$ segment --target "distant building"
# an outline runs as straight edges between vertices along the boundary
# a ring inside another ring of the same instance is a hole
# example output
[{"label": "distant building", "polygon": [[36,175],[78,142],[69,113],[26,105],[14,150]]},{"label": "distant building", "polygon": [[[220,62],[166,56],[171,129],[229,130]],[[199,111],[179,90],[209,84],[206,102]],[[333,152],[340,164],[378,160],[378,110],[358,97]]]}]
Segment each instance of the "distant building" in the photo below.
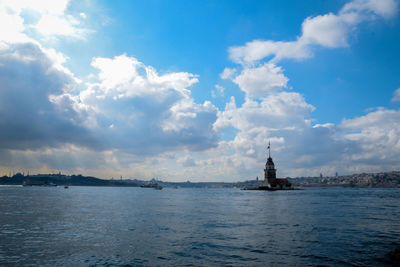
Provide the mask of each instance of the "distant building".
[{"label": "distant building", "polygon": [[292,184],[285,178],[276,178],[276,171],[274,163],[272,158],[270,154],[270,142],[267,148],[269,152],[269,156],[265,165],[264,174],[264,178],[263,185],[269,187],[267,188],[276,189],[292,189]]}]

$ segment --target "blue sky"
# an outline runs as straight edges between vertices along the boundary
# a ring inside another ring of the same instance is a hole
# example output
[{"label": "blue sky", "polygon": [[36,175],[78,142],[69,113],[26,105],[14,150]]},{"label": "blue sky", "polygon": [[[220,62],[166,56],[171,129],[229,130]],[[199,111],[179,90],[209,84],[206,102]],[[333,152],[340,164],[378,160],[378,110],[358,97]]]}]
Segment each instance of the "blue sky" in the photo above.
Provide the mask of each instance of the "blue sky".
[{"label": "blue sky", "polygon": [[81,173],[105,178],[116,177],[147,179],[158,177],[165,180],[222,181],[243,180],[261,176],[266,157],[266,144],[270,139],[279,176],[299,176],[325,174],[399,170],[400,161],[400,69],[398,65],[400,58],[400,27],[398,11],[399,2],[394,0],[314,1],[75,1],[21,1],[0,2],[0,106],[0,172],[16,171]]}]

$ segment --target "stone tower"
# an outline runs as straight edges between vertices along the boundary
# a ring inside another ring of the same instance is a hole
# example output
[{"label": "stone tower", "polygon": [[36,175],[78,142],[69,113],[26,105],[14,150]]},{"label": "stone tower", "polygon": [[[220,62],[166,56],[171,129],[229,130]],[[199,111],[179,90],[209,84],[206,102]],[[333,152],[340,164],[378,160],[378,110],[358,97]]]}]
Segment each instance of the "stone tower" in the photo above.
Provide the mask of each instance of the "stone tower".
[{"label": "stone tower", "polygon": [[276,183],[276,170],[274,164],[274,163],[271,157],[269,156],[266,163],[264,171],[265,174],[264,181],[269,184],[273,184]]},{"label": "stone tower", "polygon": [[264,177],[264,182],[271,185],[271,184],[275,184],[277,182],[276,177],[276,171],[273,160],[272,161],[271,154],[271,148],[270,141],[267,148],[268,152],[268,156],[269,156],[266,163],[264,171],[265,176]]}]

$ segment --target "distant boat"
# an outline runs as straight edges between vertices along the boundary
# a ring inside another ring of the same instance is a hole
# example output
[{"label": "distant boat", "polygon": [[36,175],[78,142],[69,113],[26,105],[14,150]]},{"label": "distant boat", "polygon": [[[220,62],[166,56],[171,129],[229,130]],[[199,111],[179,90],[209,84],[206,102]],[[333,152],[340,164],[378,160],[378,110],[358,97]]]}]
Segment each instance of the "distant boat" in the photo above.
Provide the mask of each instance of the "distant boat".
[{"label": "distant boat", "polygon": [[67,189],[69,188],[68,185],[65,185],[64,188]]}]

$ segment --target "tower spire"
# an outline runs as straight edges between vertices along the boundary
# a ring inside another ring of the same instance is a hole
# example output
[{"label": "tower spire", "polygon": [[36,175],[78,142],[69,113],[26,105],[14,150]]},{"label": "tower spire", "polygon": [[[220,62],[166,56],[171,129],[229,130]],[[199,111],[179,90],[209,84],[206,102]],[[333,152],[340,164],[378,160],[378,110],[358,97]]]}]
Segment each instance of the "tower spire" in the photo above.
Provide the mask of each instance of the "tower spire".
[{"label": "tower spire", "polygon": [[269,158],[270,156],[270,140],[267,148],[269,153]]}]

